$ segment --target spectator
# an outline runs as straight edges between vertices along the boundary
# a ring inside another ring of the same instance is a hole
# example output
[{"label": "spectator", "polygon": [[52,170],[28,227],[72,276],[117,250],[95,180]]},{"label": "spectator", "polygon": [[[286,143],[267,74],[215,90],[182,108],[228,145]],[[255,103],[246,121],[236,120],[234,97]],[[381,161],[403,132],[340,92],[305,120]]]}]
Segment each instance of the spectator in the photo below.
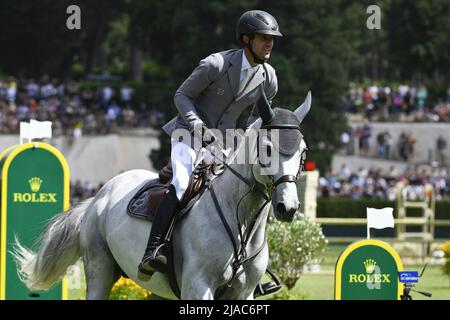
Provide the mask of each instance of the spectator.
[{"label": "spectator", "polygon": [[6,95],[7,100],[10,104],[14,104],[15,102],[17,91],[17,84],[15,80],[11,78],[11,79],[7,88]]},{"label": "spectator", "polygon": [[400,135],[398,145],[399,151],[399,155],[401,160],[406,161],[408,160],[408,139],[406,133],[402,132]]},{"label": "spectator", "polygon": [[360,141],[360,147],[363,155],[367,156],[368,154],[369,156],[370,143],[372,132],[372,128],[368,121],[366,120],[362,128],[362,131]]},{"label": "spectator", "polygon": [[349,128],[341,134],[340,138],[341,142],[344,147],[345,151],[346,149],[346,154],[351,154],[350,152],[351,136],[349,133]]},{"label": "spectator", "polygon": [[128,105],[131,101],[133,93],[134,93],[134,89],[128,86],[125,86],[120,89],[121,102],[125,105]]},{"label": "spectator", "polygon": [[101,90],[101,104],[102,108],[107,108],[107,107],[109,104],[111,99],[112,99],[114,92],[112,88],[108,85],[105,85]]},{"label": "spectator", "polygon": [[447,100],[447,105],[450,105],[450,87],[449,85],[447,92],[447,99],[446,102]]},{"label": "spectator", "polygon": [[418,90],[417,93],[416,97],[417,99],[417,106],[421,112],[424,108],[426,103],[427,95],[428,95],[427,90],[425,87],[426,86],[421,85]]},{"label": "spectator", "polygon": [[380,132],[377,136],[376,138],[377,142],[377,155],[380,157],[385,158],[386,145],[385,138],[385,132]]},{"label": "spectator", "polygon": [[391,153],[391,148],[393,144],[393,139],[389,131],[386,131],[384,135],[385,145],[385,159],[387,160],[391,158],[390,151]]},{"label": "spectator", "polygon": [[436,142],[437,162],[438,160],[439,165],[446,165],[446,160],[444,150],[445,150],[447,145],[447,142],[440,134]]}]

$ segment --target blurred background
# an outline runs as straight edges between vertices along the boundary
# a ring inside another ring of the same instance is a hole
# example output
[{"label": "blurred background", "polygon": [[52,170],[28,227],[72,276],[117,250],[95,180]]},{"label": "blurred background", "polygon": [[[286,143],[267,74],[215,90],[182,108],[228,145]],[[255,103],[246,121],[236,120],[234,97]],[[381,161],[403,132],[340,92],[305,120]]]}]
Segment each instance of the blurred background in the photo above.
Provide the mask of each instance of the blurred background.
[{"label": "blurred background", "polygon": [[[450,2],[446,0],[386,0],[382,1],[336,0],[223,1],[219,0],[176,1],[128,0],[46,0],[36,1],[22,0],[10,1],[0,0],[0,150],[18,143],[19,123],[33,119],[53,122],[52,142],[67,158],[71,172],[72,204],[92,195],[109,179],[125,170],[136,168],[159,170],[169,159],[169,140],[159,128],[177,113],[173,101],[174,92],[203,58],[211,53],[240,47],[235,38],[235,26],[241,13],[255,8],[268,11],[277,18],[284,39],[276,39],[270,62],[277,72],[279,90],[272,105],[293,110],[301,103],[309,89],[313,95],[313,107],[301,127],[308,147],[308,168],[319,173],[316,183],[317,201],[313,216],[333,246],[330,252],[337,256],[348,237],[365,237],[365,226],[358,220],[342,226],[333,219],[364,219],[366,207],[395,207],[395,218],[400,218],[401,200],[434,203],[432,221],[428,216],[426,232],[419,226],[407,226],[411,232],[427,234],[405,244],[395,231],[377,230],[376,236],[389,238],[414,259],[411,263],[421,264],[450,238],[450,64]],[[68,5],[78,5],[81,11],[81,29],[69,30],[66,25]],[[381,10],[381,29],[369,30],[366,24],[368,18],[367,7],[376,4]],[[426,217],[417,207],[411,215],[415,217]],[[426,184],[432,186],[432,191],[427,192]],[[333,268],[325,266],[325,273]]]}]

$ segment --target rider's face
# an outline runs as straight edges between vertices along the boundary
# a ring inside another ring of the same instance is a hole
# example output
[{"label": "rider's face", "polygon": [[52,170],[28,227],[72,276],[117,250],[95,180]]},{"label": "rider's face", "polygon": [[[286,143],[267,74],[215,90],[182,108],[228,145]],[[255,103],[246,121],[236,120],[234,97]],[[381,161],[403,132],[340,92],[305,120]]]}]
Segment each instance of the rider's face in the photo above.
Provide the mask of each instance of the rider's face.
[{"label": "rider's face", "polygon": [[[270,57],[271,52],[274,43],[273,36],[269,35],[256,34],[253,39],[252,42],[252,47],[255,54],[261,59],[268,60]],[[244,41],[249,40],[247,37]]]}]

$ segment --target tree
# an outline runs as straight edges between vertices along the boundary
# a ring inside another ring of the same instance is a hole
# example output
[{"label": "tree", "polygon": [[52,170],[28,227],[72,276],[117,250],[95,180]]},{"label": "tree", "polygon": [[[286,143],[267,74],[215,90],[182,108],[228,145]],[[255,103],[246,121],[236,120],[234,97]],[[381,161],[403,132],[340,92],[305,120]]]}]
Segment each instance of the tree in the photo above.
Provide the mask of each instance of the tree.
[{"label": "tree", "polygon": [[431,1],[421,0],[413,1],[401,0],[391,1],[387,13],[389,50],[391,54],[389,58],[392,62],[392,66],[397,65],[397,71],[402,79],[410,79],[414,77],[420,80],[429,79],[433,79],[435,83],[448,82],[449,78],[450,64],[450,55],[448,51],[450,44],[450,40],[448,36],[450,32],[450,3],[445,0],[437,0]]}]

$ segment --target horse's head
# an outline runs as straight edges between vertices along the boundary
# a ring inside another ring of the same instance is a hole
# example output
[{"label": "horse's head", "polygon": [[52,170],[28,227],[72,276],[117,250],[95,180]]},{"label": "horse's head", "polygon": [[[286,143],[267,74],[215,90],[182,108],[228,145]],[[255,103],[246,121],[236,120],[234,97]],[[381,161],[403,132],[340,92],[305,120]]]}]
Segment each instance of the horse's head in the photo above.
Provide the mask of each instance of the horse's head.
[{"label": "horse's head", "polygon": [[306,159],[306,152],[307,148],[300,130],[300,124],[310,109],[311,103],[311,95],[309,92],[304,103],[293,112],[285,109],[270,109],[264,94],[258,103],[261,117],[252,127],[258,130],[256,145],[258,161],[258,164],[253,166],[253,172],[256,179],[261,183],[266,185],[271,197],[274,214],[277,219],[281,221],[292,221],[299,207],[296,182],[303,168],[304,163]]}]

